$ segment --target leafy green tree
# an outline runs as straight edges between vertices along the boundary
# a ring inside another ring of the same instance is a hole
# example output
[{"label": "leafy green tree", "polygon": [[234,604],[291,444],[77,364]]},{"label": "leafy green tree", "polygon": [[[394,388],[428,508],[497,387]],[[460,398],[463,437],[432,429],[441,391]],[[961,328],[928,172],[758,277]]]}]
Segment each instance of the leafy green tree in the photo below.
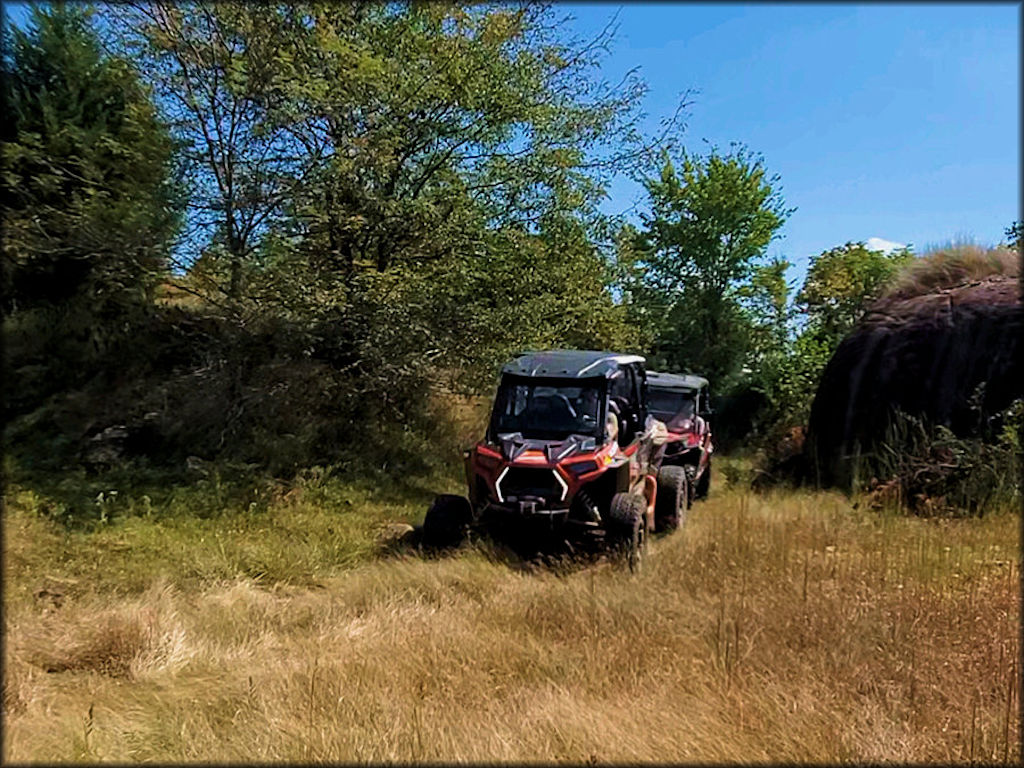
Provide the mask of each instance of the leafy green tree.
[{"label": "leafy green tree", "polygon": [[632,75],[616,90],[593,78],[592,70],[608,35],[586,44],[565,40],[550,7],[418,3],[368,4],[303,3],[286,6],[197,2],[139,4],[120,14],[124,48],[136,51],[158,88],[186,149],[194,185],[192,220],[208,234],[191,241],[186,261],[223,262],[227,268],[205,270],[228,278],[223,293],[237,300],[246,277],[261,270],[259,239],[286,230],[302,263],[341,284],[362,270],[382,271],[397,263],[452,258],[480,247],[482,232],[514,223],[535,231],[542,216],[558,211],[592,221],[608,175],[638,163],[650,152],[636,128],[644,85]]},{"label": "leafy green tree", "polygon": [[785,276],[792,265],[784,258],[776,257],[765,263],[754,267],[748,284],[741,287],[739,291],[752,322],[753,356],[748,363],[753,366],[766,356],[783,352],[790,336],[794,310],[790,302],[791,287]]},{"label": "leafy green tree", "polygon": [[705,373],[726,389],[752,355],[759,325],[779,322],[778,314],[785,303],[784,262],[762,263],[765,251],[790,213],[778,190],[778,177],[769,176],[760,157],[739,146],[727,155],[714,149],[707,157],[684,154],[679,172],[666,156],[659,178],[648,178],[645,183],[651,202],[651,212],[642,216],[643,226],[633,250],[630,298],[656,327],[656,356],[668,368]]},{"label": "leafy green tree", "polygon": [[105,13],[121,51],[139,62],[180,147],[180,160],[188,186],[186,232],[174,253],[178,273],[201,261],[203,278],[195,285],[179,280],[180,287],[198,291],[205,299],[238,317],[248,271],[259,263],[260,240],[280,222],[286,204],[316,158],[267,118],[269,102],[279,80],[296,74],[286,67],[286,55],[275,50],[278,42],[286,50],[289,39],[281,18],[293,18],[298,11],[269,5],[234,2],[140,3],[107,5]]},{"label": "leafy green tree", "polygon": [[145,303],[165,267],[169,243],[179,224],[176,189],[172,182],[174,145],[134,67],[127,60],[105,55],[92,28],[89,8],[58,3],[48,7],[34,6],[27,30],[8,24],[5,33],[10,42],[9,57],[4,60],[4,93],[7,112],[3,130],[4,262],[4,306],[10,312],[36,306],[62,305],[73,300],[79,304],[78,324]]},{"label": "leafy green tree", "polygon": [[621,90],[612,90],[591,75],[601,40],[584,47],[559,40],[551,9],[541,4],[515,7],[412,3],[364,7],[311,6],[311,32],[302,28],[291,59],[300,73],[293,81],[301,91],[282,96],[283,104],[302,103],[303,109],[278,108],[274,115],[301,115],[289,128],[326,159],[295,205],[295,218],[310,256],[339,278],[361,270],[384,270],[397,263],[451,262],[491,246],[495,231],[537,232],[543,222],[568,217],[589,225],[597,216],[596,206],[610,172],[627,169],[647,152],[634,126],[643,85],[631,78]]},{"label": "leafy green tree", "polygon": [[[402,273],[405,293],[418,284],[422,336],[388,346],[405,371],[416,368],[429,351],[433,367],[481,372],[475,381],[489,380],[497,360],[524,345],[615,346],[628,336],[623,313],[612,306],[604,261],[594,241],[601,218],[596,207],[610,172],[633,168],[652,152],[635,128],[642,84],[631,78],[617,91],[594,78],[593,71],[604,37],[585,45],[564,40],[548,6],[413,4],[381,6],[308,5],[300,9],[308,25],[281,18],[290,32],[277,37],[292,74],[268,100],[268,117],[323,161],[316,165],[288,206],[295,247],[289,269],[299,264],[316,275],[317,297],[305,312],[323,313],[328,305],[342,315],[373,274]],[[411,303],[392,295],[374,304],[379,320],[348,324],[348,328],[402,326]],[[260,282],[265,286],[282,285],[274,270]]]},{"label": "leafy green tree", "polygon": [[614,301],[608,287],[611,278],[609,269],[581,223],[565,218],[545,219],[535,234],[512,226],[492,233],[483,257],[459,262],[459,271],[437,284],[448,294],[435,305],[451,307],[451,313],[441,325],[455,330],[444,343],[455,354],[449,357],[453,365],[467,373],[477,385],[491,385],[495,364],[527,346],[538,348],[562,347],[643,350],[643,333],[627,320],[625,305]]},{"label": "leafy green tree", "polygon": [[[644,142],[637,128],[643,85],[632,76],[615,88],[595,77],[595,66],[609,35],[588,42],[568,40],[552,6],[434,3],[303,3],[270,5],[233,2],[156,3],[110,8],[122,51],[132,52],[154,85],[183,150],[190,186],[189,231],[177,254],[189,271],[184,286],[201,294],[232,327],[217,354],[234,424],[269,422],[269,406],[257,417],[245,411],[261,384],[254,381],[251,336],[265,329],[281,367],[315,368],[334,423],[392,426],[411,424],[431,380],[442,377],[476,388],[491,384],[498,359],[525,346],[635,346],[634,335],[609,290],[599,202],[609,175],[646,164],[657,140]],[[242,436],[246,429],[217,427],[208,431]]]},{"label": "leafy green tree", "polygon": [[901,268],[914,258],[909,248],[888,253],[869,250],[863,242],[850,242],[829,250],[812,259],[804,284],[796,298],[798,304],[807,315],[809,331],[818,335],[833,348],[860,318],[870,302],[879,296],[885,286]]},{"label": "leafy green tree", "polygon": [[890,253],[868,250],[863,242],[851,242],[824,252],[813,258],[803,285],[789,311],[791,321],[794,311],[805,318],[798,329],[789,324],[787,339],[781,344],[768,345],[772,352],[763,357],[755,375],[768,398],[769,406],[761,419],[767,424],[779,423],[785,425],[805,421],[822,372],[841,340],[855,325],[871,301],[878,297],[891,279],[914,256],[906,249]]}]

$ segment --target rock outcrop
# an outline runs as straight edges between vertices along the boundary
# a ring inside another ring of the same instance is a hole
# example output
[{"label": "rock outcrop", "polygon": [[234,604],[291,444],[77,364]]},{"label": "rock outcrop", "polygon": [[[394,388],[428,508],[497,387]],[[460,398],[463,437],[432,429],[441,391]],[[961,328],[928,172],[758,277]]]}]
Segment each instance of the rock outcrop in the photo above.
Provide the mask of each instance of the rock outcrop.
[{"label": "rock outcrop", "polygon": [[1014,399],[1024,397],[1024,318],[1019,277],[1012,274],[998,274],[918,295],[897,293],[875,302],[855,329],[843,340],[824,371],[811,411],[804,454],[804,470],[810,482],[848,489],[854,482],[858,457],[869,456],[883,440],[895,409],[948,427],[960,437],[976,435],[985,419],[1009,406]]}]

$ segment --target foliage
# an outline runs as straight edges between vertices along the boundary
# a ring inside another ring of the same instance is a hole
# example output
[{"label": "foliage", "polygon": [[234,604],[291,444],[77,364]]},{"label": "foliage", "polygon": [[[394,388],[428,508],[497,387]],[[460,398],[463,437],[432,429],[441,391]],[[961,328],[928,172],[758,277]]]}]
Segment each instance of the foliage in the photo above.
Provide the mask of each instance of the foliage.
[{"label": "foliage", "polygon": [[[488,246],[487,234],[511,226],[534,232],[545,215],[592,221],[607,174],[626,167],[647,150],[635,127],[637,101],[645,87],[632,76],[616,91],[590,75],[607,35],[587,44],[558,40],[550,7],[461,6],[452,4],[342,5],[311,3],[282,7],[202,3],[144,5],[122,16],[125,46],[139,52],[150,76],[160,84],[195,180],[195,205],[216,215],[199,223],[223,235],[192,240],[187,261],[230,261],[229,286],[216,286],[237,300],[245,270],[277,274],[300,266],[327,291],[346,291],[353,274],[474,256]],[[259,243],[268,234],[278,241],[274,270]]]},{"label": "foliage", "polygon": [[245,268],[255,260],[260,239],[280,221],[283,206],[302,181],[312,159],[267,119],[267,104],[259,95],[270,89],[282,57],[272,55],[276,35],[281,31],[275,23],[277,12],[272,6],[231,3],[137,3],[107,6],[104,13],[115,31],[114,44],[138,62],[148,81],[152,83],[161,108],[179,145],[179,158],[188,187],[188,227],[175,250],[175,267],[179,273],[200,260],[215,265],[221,279],[200,284],[200,292],[206,300],[235,313],[242,294]]},{"label": "foliage", "polygon": [[980,515],[999,507],[1018,508],[1021,492],[1022,454],[1020,448],[1021,429],[1024,424],[1024,400],[1019,399],[991,422],[989,433],[960,439],[944,425],[931,425],[924,419],[903,413],[895,414],[885,442],[875,455],[864,458],[859,472],[874,474],[870,488],[877,503],[891,503],[919,514]]},{"label": "foliage", "polygon": [[634,127],[635,107],[644,87],[632,77],[616,92],[589,75],[597,60],[593,49],[557,41],[550,9],[542,5],[517,7],[398,4],[351,9],[313,6],[308,11],[313,34],[300,28],[293,53],[297,73],[283,94],[274,116],[287,121],[296,111],[288,108],[297,100],[303,107],[288,129],[329,159],[319,167],[315,183],[305,187],[309,195],[295,205],[307,246],[341,275],[369,267],[381,271],[396,263],[451,258],[465,248],[471,250],[485,231],[514,226],[532,232],[545,216],[565,215],[585,219],[592,215],[608,172],[621,169],[644,148]]},{"label": "foliage", "polygon": [[[17,116],[4,138],[4,188],[11,201],[4,257],[17,312],[6,325],[15,370],[9,437],[39,467],[89,459],[91,442],[110,426],[128,431],[137,457],[178,466],[189,456],[258,464],[283,475],[313,463],[349,461],[354,452],[409,471],[419,465],[413,437],[439,429],[425,393],[431,388],[470,393],[487,392],[499,362],[526,347],[590,347],[642,352],[654,367],[703,373],[736,407],[721,410],[720,435],[757,433],[803,418],[824,364],[839,341],[910,253],[886,255],[852,242],[816,257],[794,305],[786,275],[790,263],[765,252],[788,216],[778,181],[747,148],[676,155],[672,119],[657,138],[640,135],[642,82],[631,74],[615,88],[595,75],[611,29],[588,41],[568,39],[552,6],[442,3],[270,4],[205,2],[108,4],[100,11],[114,56],[102,54],[86,10],[35,10],[35,28],[14,35],[7,89]],[[617,224],[597,208],[611,175],[648,169],[662,147],[660,175],[645,180],[651,206],[639,229]],[[149,300],[171,253],[164,294],[192,295],[188,308],[153,309]],[[913,280],[969,274],[979,265],[956,259]],[[188,192],[184,232],[171,244],[179,223],[172,169]]]},{"label": "foliage", "polygon": [[806,330],[787,341],[772,354],[766,357],[754,376],[758,386],[766,396],[767,404],[758,417],[758,423],[763,426],[762,433],[773,426],[786,428],[795,424],[805,423],[822,373],[835,349],[821,334]]},{"label": "foliage", "polygon": [[1022,242],[1024,242],[1024,221],[1016,221],[1004,231],[1005,236],[1007,239],[1007,244],[1011,247],[1019,250],[1022,246]]},{"label": "foliage", "polygon": [[807,329],[834,349],[845,334],[850,331],[863,314],[868,304],[879,295],[898,272],[914,258],[908,249],[887,253],[869,250],[863,242],[849,242],[844,245],[825,251],[812,259],[804,284],[795,300],[807,316]]},{"label": "foliage", "polygon": [[8,112],[3,134],[4,257],[4,309],[9,312],[36,307],[59,307],[75,316],[64,328],[93,324],[108,332],[119,314],[146,302],[165,267],[168,242],[178,227],[175,186],[172,182],[173,143],[131,61],[103,53],[86,8],[58,3],[51,6],[34,6],[27,30],[9,24],[5,32],[11,44],[5,63],[4,94]]},{"label": "foliage", "polygon": [[[302,282],[318,286],[317,306],[299,306],[297,311],[351,316],[366,284],[393,285],[386,299],[361,304],[373,317],[358,312],[348,328],[378,329],[381,334],[337,339],[343,345],[381,351],[380,357],[420,379],[428,366],[469,373],[460,380],[489,385],[498,361],[522,346],[616,346],[632,337],[611,301],[595,236],[600,220],[595,207],[608,172],[626,169],[647,151],[635,130],[635,108],[643,86],[631,78],[616,92],[590,76],[603,38],[584,46],[557,40],[549,7],[411,5],[349,9],[313,6],[309,10],[316,38],[301,27],[295,36],[294,66],[301,71],[278,96],[273,116],[325,157],[290,209],[295,252],[281,263],[308,271]],[[378,392],[384,382],[357,385]],[[263,284],[279,280],[271,269]]]},{"label": "foliage", "polygon": [[[722,389],[728,389],[755,348],[758,324],[766,323],[768,337],[777,337],[785,303],[784,262],[762,263],[765,250],[790,213],[778,190],[778,177],[768,175],[761,158],[740,147],[723,156],[716,148],[706,158],[684,153],[679,172],[666,154],[659,178],[648,178],[645,183],[652,205],[651,213],[642,216],[644,228],[635,244],[633,284],[629,286],[631,297],[647,316],[653,316],[657,330],[656,355],[669,369],[696,371],[709,376]],[[768,309],[768,318],[758,318],[759,309]]]},{"label": "foliage", "polygon": [[[122,455],[180,466],[188,456],[259,464],[276,473],[371,453],[396,470],[418,468],[415,432],[436,438],[437,426],[424,394],[437,382],[471,392],[489,388],[499,361],[524,346],[638,348],[638,337],[613,299],[601,239],[605,223],[596,206],[610,173],[630,169],[650,152],[635,127],[643,85],[632,76],[615,89],[592,76],[608,33],[588,43],[565,39],[550,7],[461,6],[428,4],[267,6],[237,3],[111,5],[103,10],[114,48],[138,63],[171,127],[188,190],[188,228],[177,243],[169,289],[195,295],[198,301],[181,311],[157,311],[131,326],[135,345],[75,393],[46,391],[53,398],[34,413],[19,410],[10,437],[39,466],[89,460],[93,440],[112,424],[130,434]],[[35,326],[23,321],[18,338],[29,338]]]},{"label": "foliage", "polygon": [[563,40],[550,8],[437,4],[345,5],[310,3],[279,7],[234,3],[155,4],[132,8],[120,15],[123,45],[138,51],[148,74],[158,83],[195,181],[192,205],[201,214],[192,222],[209,233],[182,243],[182,260],[190,265],[188,279],[175,281],[201,295],[244,329],[277,317],[294,332],[288,353],[325,363],[338,411],[361,423],[408,422],[427,382],[443,374],[451,384],[476,389],[490,383],[498,361],[522,346],[632,346],[636,339],[608,291],[605,264],[597,239],[602,222],[596,207],[609,174],[635,166],[649,151],[635,127],[643,84],[631,76],[616,90],[591,75],[608,35],[587,43]]},{"label": "foliage", "polygon": [[[760,356],[753,378],[768,400],[758,420],[765,428],[775,425],[782,428],[805,421],[824,367],[842,339],[854,326],[872,300],[878,297],[902,267],[914,257],[906,250],[889,254],[869,250],[861,243],[847,243],[812,258],[805,281],[792,306],[787,304],[781,265],[767,275],[772,282],[761,291],[762,295],[773,297],[772,302],[760,308],[759,316],[773,319],[767,327],[773,331],[757,345],[768,352]],[[805,318],[799,326],[793,322],[798,314]]]}]

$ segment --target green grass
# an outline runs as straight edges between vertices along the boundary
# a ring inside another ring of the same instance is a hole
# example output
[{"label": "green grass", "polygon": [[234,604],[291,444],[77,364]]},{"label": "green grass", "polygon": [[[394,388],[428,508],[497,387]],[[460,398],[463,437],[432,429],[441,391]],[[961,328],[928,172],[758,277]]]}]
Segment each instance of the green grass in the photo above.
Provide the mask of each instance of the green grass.
[{"label": "green grass", "polygon": [[140,480],[119,473],[96,479],[77,475],[9,487],[6,496],[6,535],[11,541],[32,543],[8,549],[10,577],[6,584],[7,603],[24,602],[56,573],[64,593],[79,594],[87,591],[114,594],[138,594],[159,580],[186,590],[221,581],[243,578],[262,584],[313,585],[326,576],[378,557],[387,526],[398,523],[418,524],[435,493],[461,490],[441,477],[400,481],[384,475],[347,481],[333,476],[321,467],[302,473],[293,483],[242,477],[226,480],[215,472],[191,485],[159,486],[155,476]]}]

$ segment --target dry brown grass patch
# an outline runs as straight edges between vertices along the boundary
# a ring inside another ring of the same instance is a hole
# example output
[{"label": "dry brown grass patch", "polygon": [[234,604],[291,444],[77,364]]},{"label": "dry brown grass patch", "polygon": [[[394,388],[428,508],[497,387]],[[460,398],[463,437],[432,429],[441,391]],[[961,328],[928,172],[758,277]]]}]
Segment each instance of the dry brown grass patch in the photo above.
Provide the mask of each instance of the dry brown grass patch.
[{"label": "dry brown grass patch", "polygon": [[[694,509],[684,531],[652,542],[652,557],[636,577],[606,563],[575,570],[524,573],[472,549],[446,559],[392,558],[322,579],[322,588],[258,584],[244,578],[187,591],[155,588],[135,598],[76,597],[59,609],[63,626],[27,602],[8,621],[7,685],[12,695],[4,737],[5,758],[20,760],[90,759],[175,761],[490,762],[954,761],[1019,759],[1019,703],[1012,692],[1019,681],[1019,517],[998,514],[978,520],[927,521],[855,511],[841,495],[798,493],[757,497],[720,491]],[[61,648],[60,637],[86,648],[90,620],[105,611],[126,627],[139,626],[146,641],[132,648],[129,676],[113,677],[86,665],[49,675],[28,663],[33,647]]]},{"label": "dry brown grass patch", "polygon": [[913,260],[896,276],[883,295],[908,297],[928,294],[942,289],[954,287],[993,276],[1019,277],[1021,256],[1019,250],[1005,246],[987,248],[971,244],[954,243],[947,246],[935,249]]}]

